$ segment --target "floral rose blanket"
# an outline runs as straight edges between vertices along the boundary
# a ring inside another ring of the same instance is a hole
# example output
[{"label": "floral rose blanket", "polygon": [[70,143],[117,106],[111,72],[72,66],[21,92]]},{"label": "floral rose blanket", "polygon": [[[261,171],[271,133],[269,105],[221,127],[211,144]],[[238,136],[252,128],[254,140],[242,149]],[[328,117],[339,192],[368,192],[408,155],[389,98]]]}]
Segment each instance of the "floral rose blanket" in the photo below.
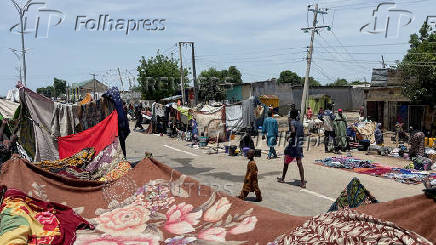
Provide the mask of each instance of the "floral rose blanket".
[{"label": "floral rose blanket", "polygon": [[[101,245],[105,244],[128,245],[169,244],[173,245],[196,244],[212,245],[219,244],[302,244],[308,234],[311,238],[310,243],[324,244],[338,236],[337,222],[330,222],[336,219],[342,220],[340,230],[346,231],[349,236],[363,237],[362,228],[371,225],[371,220],[366,215],[363,219],[358,215],[350,215],[341,211],[328,213],[329,216],[322,216],[313,218],[287,215],[249,203],[213,190],[153,159],[145,159],[121,178],[115,181],[104,183],[92,181],[68,179],[41,169],[20,158],[13,158],[2,167],[0,177],[0,185],[21,190],[30,196],[48,201],[61,203],[70,207],[96,229],[79,230],[74,244],[87,245]],[[426,239],[413,232],[409,232],[397,226],[380,222],[372,232],[379,236],[389,236],[394,241],[405,242],[405,244],[419,244]],[[317,228],[320,217],[325,221],[322,230]],[[398,230],[409,236],[406,240],[398,236]],[[330,236],[320,235],[329,230],[333,232]],[[346,221],[354,226],[346,226]],[[0,224],[0,234],[4,228]]]}]

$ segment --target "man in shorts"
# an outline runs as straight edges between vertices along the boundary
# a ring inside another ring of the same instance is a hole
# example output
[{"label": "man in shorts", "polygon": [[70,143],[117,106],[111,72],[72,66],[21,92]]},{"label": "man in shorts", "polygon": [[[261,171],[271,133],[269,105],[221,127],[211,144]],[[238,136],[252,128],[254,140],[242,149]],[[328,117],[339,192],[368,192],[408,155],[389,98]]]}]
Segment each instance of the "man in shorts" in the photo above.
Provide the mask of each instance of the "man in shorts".
[{"label": "man in shorts", "polygon": [[278,182],[283,183],[290,163],[295,159],[297,163],[299,170],[301,180],[300,187],[306,188],[306,185],[304,177],[304,169],[302,164],[303,152],[304,129],[302,123],[298,120],[296,120],[298,116],[298,112],[295,112],[290,115],[291,120],[290,125],[290,138],[288,146],[285,149],[284,155],[285,155],[284,159],[284,163],[282,177],[277,179]]}]

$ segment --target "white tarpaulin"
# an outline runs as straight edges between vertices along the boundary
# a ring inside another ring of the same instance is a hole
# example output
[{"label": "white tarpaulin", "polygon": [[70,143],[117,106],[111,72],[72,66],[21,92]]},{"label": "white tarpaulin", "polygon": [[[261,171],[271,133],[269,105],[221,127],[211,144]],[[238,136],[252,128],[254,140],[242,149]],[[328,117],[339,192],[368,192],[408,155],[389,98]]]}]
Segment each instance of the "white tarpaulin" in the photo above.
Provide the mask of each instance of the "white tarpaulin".
[{"label": "white tarpaulin", "polygon": [[13,118],[15,112],[20,104],[19,103],[11,102],[10,100],[0,99],[0,113],[3,117],[8,118]]},{"label": "white tarpaulin", "polygon": [[222,111],[220,110],[213,113],[207,113],[196,111],[194,113],[194,117],[196,120],[198,125],[199,133],[206,132],[208,137],[213,138],[217,137],[219,134],[221,139],[225,139],[225,129],[224,124],[222,121]]},{"label": "white tarpaulin", "polygon": [[233,132],[239,132],[242,128],[243,130],[244,125],[242,113],[242,105],[232,105],[226,107],[226,122],[227,130],[231,130]]}]

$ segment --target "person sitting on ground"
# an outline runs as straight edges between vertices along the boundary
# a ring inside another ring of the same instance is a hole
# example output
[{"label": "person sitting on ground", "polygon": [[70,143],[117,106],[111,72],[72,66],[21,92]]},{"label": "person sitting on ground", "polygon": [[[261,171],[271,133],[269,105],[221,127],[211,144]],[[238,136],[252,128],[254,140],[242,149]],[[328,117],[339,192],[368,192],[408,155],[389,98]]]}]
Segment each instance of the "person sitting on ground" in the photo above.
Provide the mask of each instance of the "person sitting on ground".
[{"label": "person sitting on ground", "polygon": [[254,141],[252,139],[249,133],[247,132],[245,132],[245,133],[241,138],[239,146],[241,151],[243,151],[244,148],[255,149]]},{"label": "person sitting on ground", "polygon": [[266,133],[267,143],[267,145],[270,147],[268,155],[268,159],[277,158],[277,154],[275,150],[275,146],[277,145],[278,129],[278,124],[277,120],[272,117],[273,116],[272,111],[268,111],[268,116],[264,121],[262,129],[263,136],[264,138]]},{"label": "person sitting on ground", "polygon": [[284,153],[285,157],[284,158],[284,164],[283,168],[282,177],[277,179],[278,182],[283,183],[290,163],[295,159],[298,167],[301,180],[300,186],[303,188],[306,188],[306,185],[304,177],[304,169],[302,163],[302,158],[304,157],[303,152],[304,130],[303,124],[297,118],[299,113],[293,113],[289,116],[291,116],[291,126],[289,143],[286,147]]},{"label": "person sitting on ground", "polygon": [[255,151],[251,148],[247,153],[247,157],[249,160],[247,167],[247,171],[244,180],[244,184],[241,192],[239,196],[237,197],[243,200],[247,197],[250,192],[255,192],[257,202],[261,202],[262,200],[261,192],[258,185],[258,169],[254,160]]},{"label": "person sitting on ground", "polygon": [[12,155],[12,154],[17,153],[16,144],[17,136],[15,133],[11,135],[10,139],[7,138],[4,132],[6,127],[7,127],[8,121],[7,119],[3,119],[0,128],[0,165],[5,162],[9,160]]}]

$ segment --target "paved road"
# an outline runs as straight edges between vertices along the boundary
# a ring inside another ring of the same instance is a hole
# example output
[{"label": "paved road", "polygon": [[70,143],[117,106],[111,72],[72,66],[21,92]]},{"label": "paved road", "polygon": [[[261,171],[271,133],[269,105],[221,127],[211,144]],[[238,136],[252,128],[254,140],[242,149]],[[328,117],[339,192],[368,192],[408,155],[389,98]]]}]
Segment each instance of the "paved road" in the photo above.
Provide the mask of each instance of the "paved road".
[{"label": "paved road", "polygon": [[[332,203],[353,177],[358,177],[364,186],[380,201],[389,201],[403,197],[416,195],[422,193],[422,185],[405,185],[392,180],[379,178],[367,175],[358,174],[338,169],[332,169],[313,164],[313,160],[325,157],[319,149],[306,152],[303,161],[307,182],[307,189],[300,189],[299,184],[299,178],[298,169],[294,162],[290,166],[286,179],[287,183],[281,184],[276,182],[276,178],[281,174],[283,159],[267,160],[265,154],[260,158],[256,158],[257,165],[259,170],[259,184],[264,200],[259,205],[289,214],[301,216],[311,216],[326,212]],[[198,180],[203,184],[210,185],[217,189],[229,193],[234,196],[238,195],[241,189],[246,169],[247,160],[242,157],[230,157],[223,154],[209,154],[204,150],[191,148],[187,142],[171,139],[166,136],[150,135],[132,132],[127,141],[127,152],[129,160],[138,161],[142,159],[145,151],[152,152],[155,158],[181,172]],[[249,201],[254,201],[254,192],[249,195]]]}]

